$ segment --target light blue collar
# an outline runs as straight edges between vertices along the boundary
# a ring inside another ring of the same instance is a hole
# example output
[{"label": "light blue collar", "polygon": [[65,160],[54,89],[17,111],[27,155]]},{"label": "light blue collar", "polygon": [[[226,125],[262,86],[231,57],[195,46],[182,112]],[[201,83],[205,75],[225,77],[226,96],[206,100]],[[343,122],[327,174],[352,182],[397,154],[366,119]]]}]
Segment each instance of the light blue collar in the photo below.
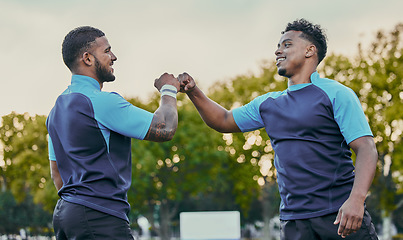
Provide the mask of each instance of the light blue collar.
[{"label": "light blue collar", "polygon": [[310,79],[311,79],[311,83],[305,83],[293,85],[289,86],[288,89],[290,91],[296,91],[301,89],[310,85],[312,85],[313,82],[320,78],[319,74],[315,71],[315,72],[311,74]]},{"label": "light blue collar", "polygon": [[100,91],[101,91],[100,86],[98,81],[90,77],[82,75],[72,75],[71,82],[72,85],[78,84],[81,85],[86,85],[92,88],[94,88]]}]

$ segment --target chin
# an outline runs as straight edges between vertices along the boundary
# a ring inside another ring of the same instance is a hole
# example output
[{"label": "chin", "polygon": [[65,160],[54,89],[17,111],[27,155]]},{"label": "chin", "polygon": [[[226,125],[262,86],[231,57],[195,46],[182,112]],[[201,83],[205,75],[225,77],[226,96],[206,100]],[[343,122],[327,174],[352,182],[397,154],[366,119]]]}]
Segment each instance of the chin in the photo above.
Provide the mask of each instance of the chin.
[{"label": "chin", "polygon": [[286,77],[286,70],[284,68],[280,68],[278,69],[278,73],[281,77],[282,76]]},{"label": "chin", "polygon": [[113,77],[115,76],[111,77],[105,80],[105,82],[111,82],[115,81],[115,77]]}]

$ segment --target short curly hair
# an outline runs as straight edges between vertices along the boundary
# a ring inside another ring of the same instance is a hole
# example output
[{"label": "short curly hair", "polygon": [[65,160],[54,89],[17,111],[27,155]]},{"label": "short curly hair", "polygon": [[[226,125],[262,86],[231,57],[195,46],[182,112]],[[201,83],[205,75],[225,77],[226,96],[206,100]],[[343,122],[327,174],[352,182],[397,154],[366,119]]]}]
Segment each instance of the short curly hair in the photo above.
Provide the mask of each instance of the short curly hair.
[{"label": "short curly hair", "polygon": [[316,25],[302,18],[303,19],[298,19],[294,21],[287,24],[286,29],[281,33],[284,34],[285,32],[292,31],[300,31],[303,33],[299,36],[309,41],[315,45],[318,50],[318,64],[323,60],[326,55],[327,51],[327,39],[326,35],[320,25]]},{"label": "short curly hair", "polygon": [[106,35],[102,31],[96,28],[89,26],[82,26],[76,28],[71,31],[66,35],[62,44],[62,52],[63,60],[66,65],[70,70],[74,70],[78,56],[89,49],[94,41],[95,42],[96,38],[101,37]]}]

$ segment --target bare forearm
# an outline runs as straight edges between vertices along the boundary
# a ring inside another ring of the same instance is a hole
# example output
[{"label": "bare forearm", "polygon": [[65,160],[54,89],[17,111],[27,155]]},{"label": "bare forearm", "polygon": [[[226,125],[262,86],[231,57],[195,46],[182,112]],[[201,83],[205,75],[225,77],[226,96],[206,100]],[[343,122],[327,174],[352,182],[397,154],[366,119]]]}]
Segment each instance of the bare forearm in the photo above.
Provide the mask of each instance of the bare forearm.
[{"label": "bare forearm", "polygon": [[160,142],[168,141],[172,139],[176,131],[178,123],[178,119],[176,99],[172,97],[168,96],[163,96],[161,100],[161,106],[156,110],[148,132],[145,138],[145,140]]},{"label": "bare forearm", "polygon": [[375,173],[377,158],[377,153],[374,141],[371,136],[365,136],[355,140],[350,143],[350,146],[357,155],[355,167],[355,178],[352,190],[349,197],[340,208],[334,223],[339,225],[338,230],[338,234],[342,236],[343,238],[361,228],[365,208],[364,207],[364,202]]},{"label": "bare forearm", "polygon": [[197,109],[201,117],[206,124],[210,127],[214,129],[219,132],[240,132],[240,130],[237,126],[232,116],[232,113],[215,102],[207,97],[197,86],[193,91],[189,92],[188,95],[190,99]]},{"label": "bare forearm", "polygon": [[58,192],[62,187],[63,185],[63,181],[62,180],[57,166],[56,161],[50,161],[51,177]]},{"label": "bare forearm", "polygon": [[358,146],[354,146],[353,149],[357,155],[355,167],[355,178],[353,188],[350,196],[356,199],[361,201],[365,201],[366,196],[368,192],[374,177],[376,169],[376,164],[378,157],[376,149],[375,144],[372,139],[372,137],[366,137],[361,140],[366,143]]},{"label": "bare forearm", "polygon": [[62,188],[63,184],[62,180],[60,176],[60,175],[57,177],[53,177],[54,184],[58,192],[61,188]]}]

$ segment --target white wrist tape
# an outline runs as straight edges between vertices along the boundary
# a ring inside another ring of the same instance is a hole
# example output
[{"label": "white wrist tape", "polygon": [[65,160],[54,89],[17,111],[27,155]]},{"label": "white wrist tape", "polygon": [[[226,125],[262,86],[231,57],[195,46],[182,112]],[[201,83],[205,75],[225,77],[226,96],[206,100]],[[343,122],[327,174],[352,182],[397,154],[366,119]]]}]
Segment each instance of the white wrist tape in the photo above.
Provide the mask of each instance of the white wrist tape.
[{"label": "white wrist tape", "polygon": [[175,86],[167,84],[166,84],[162,86],[160,90],[161,96],[161,97],[165,95],[167,95],[175,98],[176,99],[177,92],[177,88]]}]

